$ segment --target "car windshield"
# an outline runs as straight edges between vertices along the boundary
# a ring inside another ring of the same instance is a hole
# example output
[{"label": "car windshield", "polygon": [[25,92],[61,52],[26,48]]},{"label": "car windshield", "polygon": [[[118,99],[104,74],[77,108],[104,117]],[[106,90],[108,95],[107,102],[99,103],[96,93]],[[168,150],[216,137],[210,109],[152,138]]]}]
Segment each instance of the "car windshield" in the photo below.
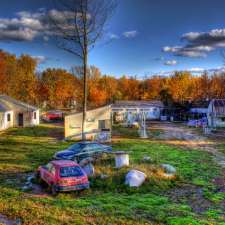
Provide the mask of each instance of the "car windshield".
[{"label": "car windshield", "polygon": [[70,166],[68,167],[64,167],[60,168],[60,177],[77,177],[82,176],[84,175],[80,167],[78,166]]},{"label": "car windshield", "polygon": [[82,149],[84,148],[84,144],[78,143],[77,143],[73,145],[68,148],[68,150],[76,152],[78,152]]}]

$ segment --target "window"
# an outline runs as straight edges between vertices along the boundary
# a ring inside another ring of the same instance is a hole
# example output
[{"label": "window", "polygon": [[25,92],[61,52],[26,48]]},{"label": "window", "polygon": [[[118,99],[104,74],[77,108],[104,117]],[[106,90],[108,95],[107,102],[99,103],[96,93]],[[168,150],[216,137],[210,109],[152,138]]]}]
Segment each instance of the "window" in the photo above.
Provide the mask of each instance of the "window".
[{"label": "window", "polygon": [[10,122],[11,120],[11,114],[9,112],[7,115],[7,122]]},{"label": "window", "polygon": [[51,170],[53,166],[51,163],[48,163],[45,167],[48,171],[52,171]]},{"label": "window", "polygon": [[33,115],[35,120],[36,120],[37,116],[37,113],[35,111]]},{"label": "window", "polygon": [[105,129],[106,127],[106,121],[104,120],[99,120],[99,129]]},{"label": "window", "polygon": [[52,167],[50,169],[50,173],[55,176],[55,174],[56,170],[54,166],[52,164]]},{"label": "window", "polygon": [[77,177],[82,176],[84,175],[81,169],[79,168],[81,167],[75,166],[71,166],[69,167],[64,167],[60,168],[60,177]]}]

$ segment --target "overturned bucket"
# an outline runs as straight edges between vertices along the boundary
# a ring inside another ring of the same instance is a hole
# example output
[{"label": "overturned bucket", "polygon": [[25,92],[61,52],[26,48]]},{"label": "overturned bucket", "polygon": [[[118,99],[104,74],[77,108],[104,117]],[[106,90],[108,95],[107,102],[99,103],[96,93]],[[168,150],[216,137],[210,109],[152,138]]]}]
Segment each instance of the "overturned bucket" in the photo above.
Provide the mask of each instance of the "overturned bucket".
[{"label": "overturned bucket", "polygon": [[116,168],[120,168],[125,166],[129,166],[129,156],[128,152],[122,151],[116,151],[118,152],[114,152],[115,156],[115,164]]}]

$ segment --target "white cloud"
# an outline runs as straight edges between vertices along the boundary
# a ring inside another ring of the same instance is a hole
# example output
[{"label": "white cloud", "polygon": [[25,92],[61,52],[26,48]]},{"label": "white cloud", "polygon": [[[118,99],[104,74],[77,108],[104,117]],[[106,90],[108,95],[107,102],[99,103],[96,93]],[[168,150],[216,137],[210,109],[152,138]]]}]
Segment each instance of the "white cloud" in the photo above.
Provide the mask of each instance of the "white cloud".
[{"label": "white cloud", "polygon": [[196,67],[194,67],[187,70],[187,71],[195,73],[201,73],[205,71],[207,69]]},{"label": "white cloud", "polygon": [[176,56],[193,57],[193,58],[198,57],[205,57],[207,56],[206,52],[210,52],[213,49],[207,46],[188,47],[175,46],[173,47],[167,46],[162,48],[163,52],[173,53]]},{"label": "white cloud", "polygon": [[171,66],[173,66],[177,64],[177,61],[175,60],[169,60],[165,62],[164,65]]},{"label": "white cloud", "polygon": [[36,60],[38,64],[42,64],[47,63],[45,62],[49,59],[47,57],[43,56],[32,56],[32,58]]},{"label": "white cloud", "polygon": [[127,31],[123,33],[123,36],[127,38],[133,38],[137,36],[138,34],[139,33],[135,30],[131,30],[133,31]]},{"label": "white cloud", "polygon": [[109,33],[109,38],[112,39],[119,39],[119,36],[116,34],[111,33],[110,35]]},{"label": "white cloud", "polygon": [[[16,13],[16,17],[8,19],[9,18],[0,18],[0,40],[5,41],[31,41],[37,37],[42,36],[45,41],[47,41],[49,35],[56,34],[53,29],[53,27],[50,18],[51,18],[58,22],[58,24],[64,27],[63,25],[66,19],[74,17],[74,13],[66,11],[62,12],[58,11],[54,9],[47,11],[43,9],[39,9],[37,12],[33,13],[26,11],[21,11]],[[69,29],[68,27],[65,29]]]},{"label": "white cloud", "polygon": [[190,32],[182,35],[181,40],[187,42],[186,45],[182,46],[172,46],[174,47],[167,46],[162,49],[164,50],[162,51],[171,53],[176,56],[195,57],[205,57],[211,52],[219,48],[224,48],[225,46],[225,29],[213,29],[215,30],[211,30],[208,32]]},{"label": "white cloud", "polygon": [[176,72],[189,72],[193,74],[194,75],[200,75],[204,73],[205,72],[210,73],[208,74],[217,73],[225,73],[225,66],[220,67],[212,68],[209,69],[198,67],[189,68],[180,70],[161,71],[157,73],[154,73],[161,76],[168,76],[172,75]]}]

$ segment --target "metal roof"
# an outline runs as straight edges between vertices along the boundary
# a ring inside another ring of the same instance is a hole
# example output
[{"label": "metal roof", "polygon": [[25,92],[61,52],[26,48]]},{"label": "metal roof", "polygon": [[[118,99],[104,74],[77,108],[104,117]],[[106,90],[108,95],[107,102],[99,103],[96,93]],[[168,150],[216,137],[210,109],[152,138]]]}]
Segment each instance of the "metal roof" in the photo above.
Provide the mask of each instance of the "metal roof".
[{"label": "metal roof", "polygon": [[37,110],[37,108],[28,104],[25,103],[12,98],[6,95],[0,95],[0,111],[3,112],[4,112],[12,110],[18,110],[33,111]]},{"label": "metal roof", "polygon": [[155,100],[153,101],[145,101],[139,100],[141,101],[116,101],[112,106],[112,108],[143,108],[154,107],[158,107],[163,108],[164,106],[162,102],[160,101]]}]

